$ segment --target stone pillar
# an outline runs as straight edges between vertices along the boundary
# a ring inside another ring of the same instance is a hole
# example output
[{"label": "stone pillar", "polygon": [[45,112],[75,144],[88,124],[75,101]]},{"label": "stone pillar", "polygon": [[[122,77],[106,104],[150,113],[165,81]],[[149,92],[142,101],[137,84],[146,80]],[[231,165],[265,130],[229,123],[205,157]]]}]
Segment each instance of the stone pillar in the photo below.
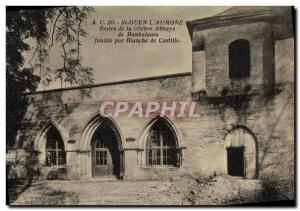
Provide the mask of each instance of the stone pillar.
[{"label": "stone pillar", "polygon": [[195,35],[193,39],[193,44],[192,49],[193,47],[192,58],[192,92],[197,92],[201,90],[205,90],[206,86],[205,73],[206,69],[205,66],[205,59],[206,61],[205,54],[205,41],[203,36],[199,36]]},{"label": "stone pillar", "polygon": [[265,30],[263,42],[263,86],[265,94],[269,94],[273,95],[275,88],[275,42],[272,29],[272,27],[271,23]]},{"label": "stone pillar", "polygon": [[192,66],[192,92],[197,92],[201,90],[205,90],[206,86],[205,75],[205,51],[203,50],[201,51],[194,51],[192,55],[192,61],[193,59]]}]

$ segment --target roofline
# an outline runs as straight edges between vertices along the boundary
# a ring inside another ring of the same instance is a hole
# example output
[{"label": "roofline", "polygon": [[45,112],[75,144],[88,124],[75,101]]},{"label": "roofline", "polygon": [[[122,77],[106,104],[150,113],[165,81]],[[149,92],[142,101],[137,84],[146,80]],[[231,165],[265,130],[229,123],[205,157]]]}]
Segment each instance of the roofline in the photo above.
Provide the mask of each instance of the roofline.
[{"label": "roofline", "polygon": [[186,21],[189,22],[192,26],[207,22],[219,20],[217,19],[232,19],[246,17],[253,17],[263,15],[270,15],[271,13],[270,11],[266,10],[264,11],[256,11],[244,13],[238,14],[229,14],[212,16],[199,19],[192,20],[190,21]]},{"label": "roofline", "polygon": [[272,14],[270,11],[266,10],[264,11],[258,11],[250,12],[239,14],[221,15],[213,16],[205,18],[188,21],[186,23],[187,26],[190,34],[190,36],[193,31],[199,31],[211,28],[215,28],[224,26],[225,25],[230,25],[239,23],[250,22],[260,21],[261,20],[266,21],[266,18],[272,18]]},{"label": "roofline", "polygon": [[185,72],[183,73],[179,73],[166,75],[156,76],[145,77],[143,78],[129,79],[117,81],[107,82],[90,85],[84,86],[79,86],[71,87],[61,88],[46,90],[32,92],[24,93],[26,95],[30,95],[47,93],[58,92],[73,90],[88,88],[92,88],[104,86],[116,85],[118,84],[133,83],[147,81],[152,80],[156,80],[169,78],[178,77],[189,76],[193,74],[190,72]]}]

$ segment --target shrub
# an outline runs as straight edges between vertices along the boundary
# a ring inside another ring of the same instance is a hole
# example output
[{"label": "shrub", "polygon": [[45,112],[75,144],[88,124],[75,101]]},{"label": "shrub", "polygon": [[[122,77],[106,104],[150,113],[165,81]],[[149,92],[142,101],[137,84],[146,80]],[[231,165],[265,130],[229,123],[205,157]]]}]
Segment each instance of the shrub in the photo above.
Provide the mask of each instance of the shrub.
[{"label": "shrub", "polygon": [[261,191],[259,197],[262,201],[273,201],[290,200],[294,200],[294,181],[290,179],[277,177],[273,176],[274,177],[268,177],[262,178],[261,183]]}]

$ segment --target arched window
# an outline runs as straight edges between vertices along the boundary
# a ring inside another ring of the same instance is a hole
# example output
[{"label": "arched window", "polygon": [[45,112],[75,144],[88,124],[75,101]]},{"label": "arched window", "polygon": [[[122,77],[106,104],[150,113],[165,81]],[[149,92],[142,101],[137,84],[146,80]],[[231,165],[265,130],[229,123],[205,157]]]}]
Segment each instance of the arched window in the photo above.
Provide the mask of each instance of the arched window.
[{"label": "arched window", "polygon": [[46,165],[49,166],[60,166],[65,165],[66,161],[66,155],[63,140],[59,132],[53,127],[51,127],[48,131],[46,135]]},{"label": "arched window", "polygon": [[177,162],[177,156],[176,143],[174,135],[168,126],[162,121],[158,120],[158,121],[154,123],[149,132],[149,134],[147,140],[147,165],[152,166],[156,165],[167,166],[176,166]]},{"label": "arched window", "polygon": [[250,76],[250,45],[249,41],[243,39],[239,39],[232,42],[229,46],[229,78],[232,79],[237,79],[246,78]]}]

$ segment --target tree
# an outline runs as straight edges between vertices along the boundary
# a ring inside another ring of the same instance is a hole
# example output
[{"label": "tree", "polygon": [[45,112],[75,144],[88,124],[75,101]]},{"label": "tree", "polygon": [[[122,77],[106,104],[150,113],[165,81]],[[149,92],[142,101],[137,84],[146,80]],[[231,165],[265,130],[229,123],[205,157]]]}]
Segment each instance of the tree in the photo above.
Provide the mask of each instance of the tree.
[{"label": "tree", "polygon": [[[63,82],[71,86],[75,85],[83,87],[80,91],[82,98],[90,96],[90,89],[86,87],[94,82],[92,68],[83,66],[80,51],[81,43],[81,39],[86,36],[83,26],[89,15],[94,11],[92,7],[73,7],[55,7],[44,9],[26,9],[15,11],[8,11],[6,15],[6,109],[7,147],[11,147],[15,145],[15,137],[17,132],[21,126],[21,121],[26,110],[26,100],[24,93],[30,91],[35,91],[41,83],[47,86],[52,82],[59,79],[62,87]],[[49,51],[54,44],[58,45],[62,50],[62,63],[60,67],[52,70],[47,64],[49,56]],[[34,49],[30,62],[34,61],[32,67],[24,67],[24,61],[23,52]],[[30,38],[35,40],[35,46],[30,46],[27,40]]]}]

